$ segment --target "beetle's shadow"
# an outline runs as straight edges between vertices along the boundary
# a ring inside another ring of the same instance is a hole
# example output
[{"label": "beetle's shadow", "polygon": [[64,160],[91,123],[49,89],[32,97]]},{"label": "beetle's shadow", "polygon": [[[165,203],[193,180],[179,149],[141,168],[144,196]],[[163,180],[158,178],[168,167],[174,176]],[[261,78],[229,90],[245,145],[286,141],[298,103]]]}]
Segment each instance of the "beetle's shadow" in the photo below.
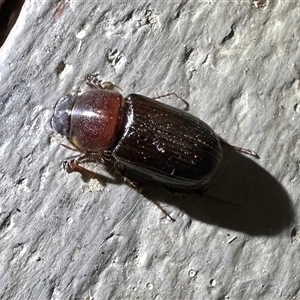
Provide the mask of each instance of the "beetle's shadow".
[{"label": "beetle's shadow", "polygon": [[[186,194],[178,195],[165,191],[160,188],[151,188],[147,190],[148,197],[154,197],[152,199],[174,205],[196,220],[243,232],[252,235],[273,235],[279,233],[290,225],[293,221],[294,215],[291,203],[288,195],[283,188],[271,175],[250,159],[238,153],[230,147],[226,147],[226,151],[224,151],[224,161],[210,189],[205,194]],[[168,211],[168,206],[164,208]]]},{"label": "beetle's shadow", "polygon": [[[242,232],[252,235],[274,235],[282,231],[292,223],[294,218],[294,214],[290,200],[287,193],[279,183],[268,173],[257,164],[247,157],[238,153],[228,145],[223,150],[224,159],[220,169],[209,190],[203,194],[178,194],[172,193],[156,185],[143,186],[144,195],[149,199],[162,203],[163,202],[177,207],[191,217],[202,222],[212,224]],[[84,180],[95,178],[105,185],[108,183],[118,184],[124,184],[120,178],[107,178],[91,171],[84,172],[77,170],[82,176]],[[165,207],[166,211],[169,212],[171,208]],[[113,168],[108,173],[113,174]]]}]

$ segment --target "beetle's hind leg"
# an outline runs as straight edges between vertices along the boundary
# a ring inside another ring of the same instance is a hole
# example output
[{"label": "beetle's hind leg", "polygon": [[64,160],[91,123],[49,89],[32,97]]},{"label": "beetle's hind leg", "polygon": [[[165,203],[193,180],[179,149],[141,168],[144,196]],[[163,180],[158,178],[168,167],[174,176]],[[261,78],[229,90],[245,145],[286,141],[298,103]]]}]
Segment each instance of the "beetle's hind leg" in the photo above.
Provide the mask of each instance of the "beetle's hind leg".
[{"label": "beetle's hind leg", "polygon": [[219,137],[219,139],[221,143],[221,145],[226,147],[227,146],[232,147],[236,151],[245,155],[247,155],[255,157],[257,159],[259,159],[260,158],[258,154],[254,151],[247,149],[235,146],[230,144],[223,139],[224,138]]},{"label": "beetle's hind leg", "polygon": [[255,151],[247,149],[241,148],[236,146],[232,146],[236,151],[241,153],[244,154],[252,156],[258,159],[260,158],[258,154]]},{"label": "beetle's hind leg", "polygon": [[157,200],[149,199],[148,197],[141,186],[137,183],[132,181],[126,177],[122,176],[123,179],[125,183],[126,183],[135,189],[142,195],[147,199],[149,200],[157,206],[162,212],[166,218],[172,222],[175,222],[175,219],[171,217],[169,213],[165,210]]}]

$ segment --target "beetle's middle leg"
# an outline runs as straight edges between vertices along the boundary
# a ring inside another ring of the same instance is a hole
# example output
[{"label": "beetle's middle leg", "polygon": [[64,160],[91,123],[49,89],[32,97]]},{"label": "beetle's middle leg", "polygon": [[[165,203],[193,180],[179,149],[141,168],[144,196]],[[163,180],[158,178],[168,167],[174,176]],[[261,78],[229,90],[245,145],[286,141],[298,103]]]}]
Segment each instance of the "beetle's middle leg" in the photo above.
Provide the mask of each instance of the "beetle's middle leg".
[{"label": "beetle's middle leg", "polygon": [[184,99],[178,95],[178,94],[174,92],[171,92],[163,95],[161,95],[151,98],[156,100],[158,99],[170,96],[175,96],[181,100],[185,105],[185,106],[184,110],[187,111],[189,111],[190,106],[189,102]]},{"label": "beetle's middle leg", "polygon": [[122,176],[123,179],[125,183],[126,183],[135,189],[147,199],[149,200],[157,206],[162,212],[166,218],[173,222],[175,221],[175,219],[171,217],[169,213],[165,210],[157,200],[149,199],[140,185],[140,184],[137,183],[132,181],[126,177]]}]

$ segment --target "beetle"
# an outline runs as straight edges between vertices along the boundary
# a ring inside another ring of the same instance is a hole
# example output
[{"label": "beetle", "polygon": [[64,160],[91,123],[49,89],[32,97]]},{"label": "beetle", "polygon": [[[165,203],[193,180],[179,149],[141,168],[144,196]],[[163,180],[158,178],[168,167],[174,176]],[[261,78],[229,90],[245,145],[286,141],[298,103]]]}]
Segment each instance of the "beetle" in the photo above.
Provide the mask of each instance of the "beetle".
[{"label": "beetle", "polygon": [[[205,191],[217,173],[222,162],[223,154],[222,147],[227,143],[214,132],[205,122],[186,112],[153,99],[139,94],[130,94],[124,98],[117,90],[117,86],[110,82],[104,82],[98,79],[96,75],[87,75],[86,82],[90,88],[86,93],[73,95],[68,94],[56,103],[51,121],[51,126],[55,132],[65,137],[80,154],[64,160],[64,168],[68,173],[87,170],[80,165],[87,162],[97,162],[111,168],[126,182],[143,193],[143,186],[154,183],[174,192],[186,192]],[[259,158],[256,152],[233,146],[236,151]],[[173,218],[156,202],[155,202],[167,217]]]}]

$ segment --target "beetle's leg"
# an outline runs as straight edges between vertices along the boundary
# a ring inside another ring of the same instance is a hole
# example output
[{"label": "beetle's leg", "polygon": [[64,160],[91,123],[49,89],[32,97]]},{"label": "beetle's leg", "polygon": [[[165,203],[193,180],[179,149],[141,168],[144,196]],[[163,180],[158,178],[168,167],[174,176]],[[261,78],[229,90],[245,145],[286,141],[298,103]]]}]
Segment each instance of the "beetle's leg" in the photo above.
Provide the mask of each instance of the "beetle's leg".
[{"label": "beetle's leg", "polygon": [[69,157],[63,160],[63,168],[69,173],[77,172],[81,173],[83,172],[84,173],[89,170],[79,165],[80,163],[93,162],[97,162],[96,158],[90,155],[85,154],[87,153],[82,153],[82,154],[74,156]]},{"label": "beetle's leg", "polygon": [[240,148],[241,147],[232,146],[236,151],[241,153],[244,154],[252,156],[258,159],[260,158],[258,154],[254,151],[248,149]]},{"label": "beetle's leg", "polygon": [[80,163],[86,163],[91,162],[100,163],[104,163],[104,161],[101,155],[97,154],[97,155],[85,153],[82,153],[82,154],[66,158],[65,160],[64,158],[63,165],[64,169],[69,173],[75,172],[79,172],[85,169],[86,170],[84,167],[79,166]]},{"label": "beetle's leg", "polygon": [[83,153],[83,154],[66,158],[63,162],[63,166],[65,170],[69,173],[77,172],[80,173],[85,180],[93,179],[97,179],[101,182],[107,183],[108,182],[114,183],[117,181],[114,179],[112,179],[103,175],[92,171],[80,165],[80,163],[96,162],[100,162],[103,163],[104,161],[102,156],[98,155],[94,155]]},{"label": "beetle's leg", "polygon": [[188,102],[184,99],[174,92],[170,92],[172,93],[169,93],[152,98],[155,99],[159,99],[165,97],[171,96],[175,96],[181,100],[185,105],[185,106],[184,110],[187,111],[189,111],[189,106],[190,106]]},{"label": "beetle's leg", "polygon": [[167,219],[169,219],[171,222],[175,222],[175,219],[174,218],[170,216],[170,214],[166,212],[166,211],[161,205],[158,201],[150,199],[149,200],[153,203],[160,209]]},{"label": "beetle's leg", "polygon": [[113,90],[119,89],[121,90],[118,86],[113,83],[109,81],[104,81],[100,79],[98,79],[96,75],[92,74],[90,74],[86,76],[86,84],[90,87],[94,89],[98,89]]},{"label": "beetle's leg", "polygon": [[132,181],[126,177],[122,176],[124,182],[131,186],[135,189],[147,199],[149,200],[157,206],[162,212],[166,218],[173,222],[176,220],[169,215],[166,211],[160,204],[158,201],[151,199],[148,198],[143,191],[143,190],[138,183]]},{"label": "beetle's leg", "polygon": [[252,156],[258,159],[260,158],[258,154],[254,151],[247,149],[242,148],[235,146],[232,145],[226,142],[223,138],[219,137],[219,139],[221,143],[221,145],[229,146],[234,148],[236,151],[241,153],[244,154]]},{"label": "beetle's leg", "polygon": [[77,172],[83,174],[81,173],[86,173],[87,169],[79,165],[78,161],[76,159],[68,158],[63,161],[63,167],[65,171],[66,169],[67,173],[70,173]]}]

